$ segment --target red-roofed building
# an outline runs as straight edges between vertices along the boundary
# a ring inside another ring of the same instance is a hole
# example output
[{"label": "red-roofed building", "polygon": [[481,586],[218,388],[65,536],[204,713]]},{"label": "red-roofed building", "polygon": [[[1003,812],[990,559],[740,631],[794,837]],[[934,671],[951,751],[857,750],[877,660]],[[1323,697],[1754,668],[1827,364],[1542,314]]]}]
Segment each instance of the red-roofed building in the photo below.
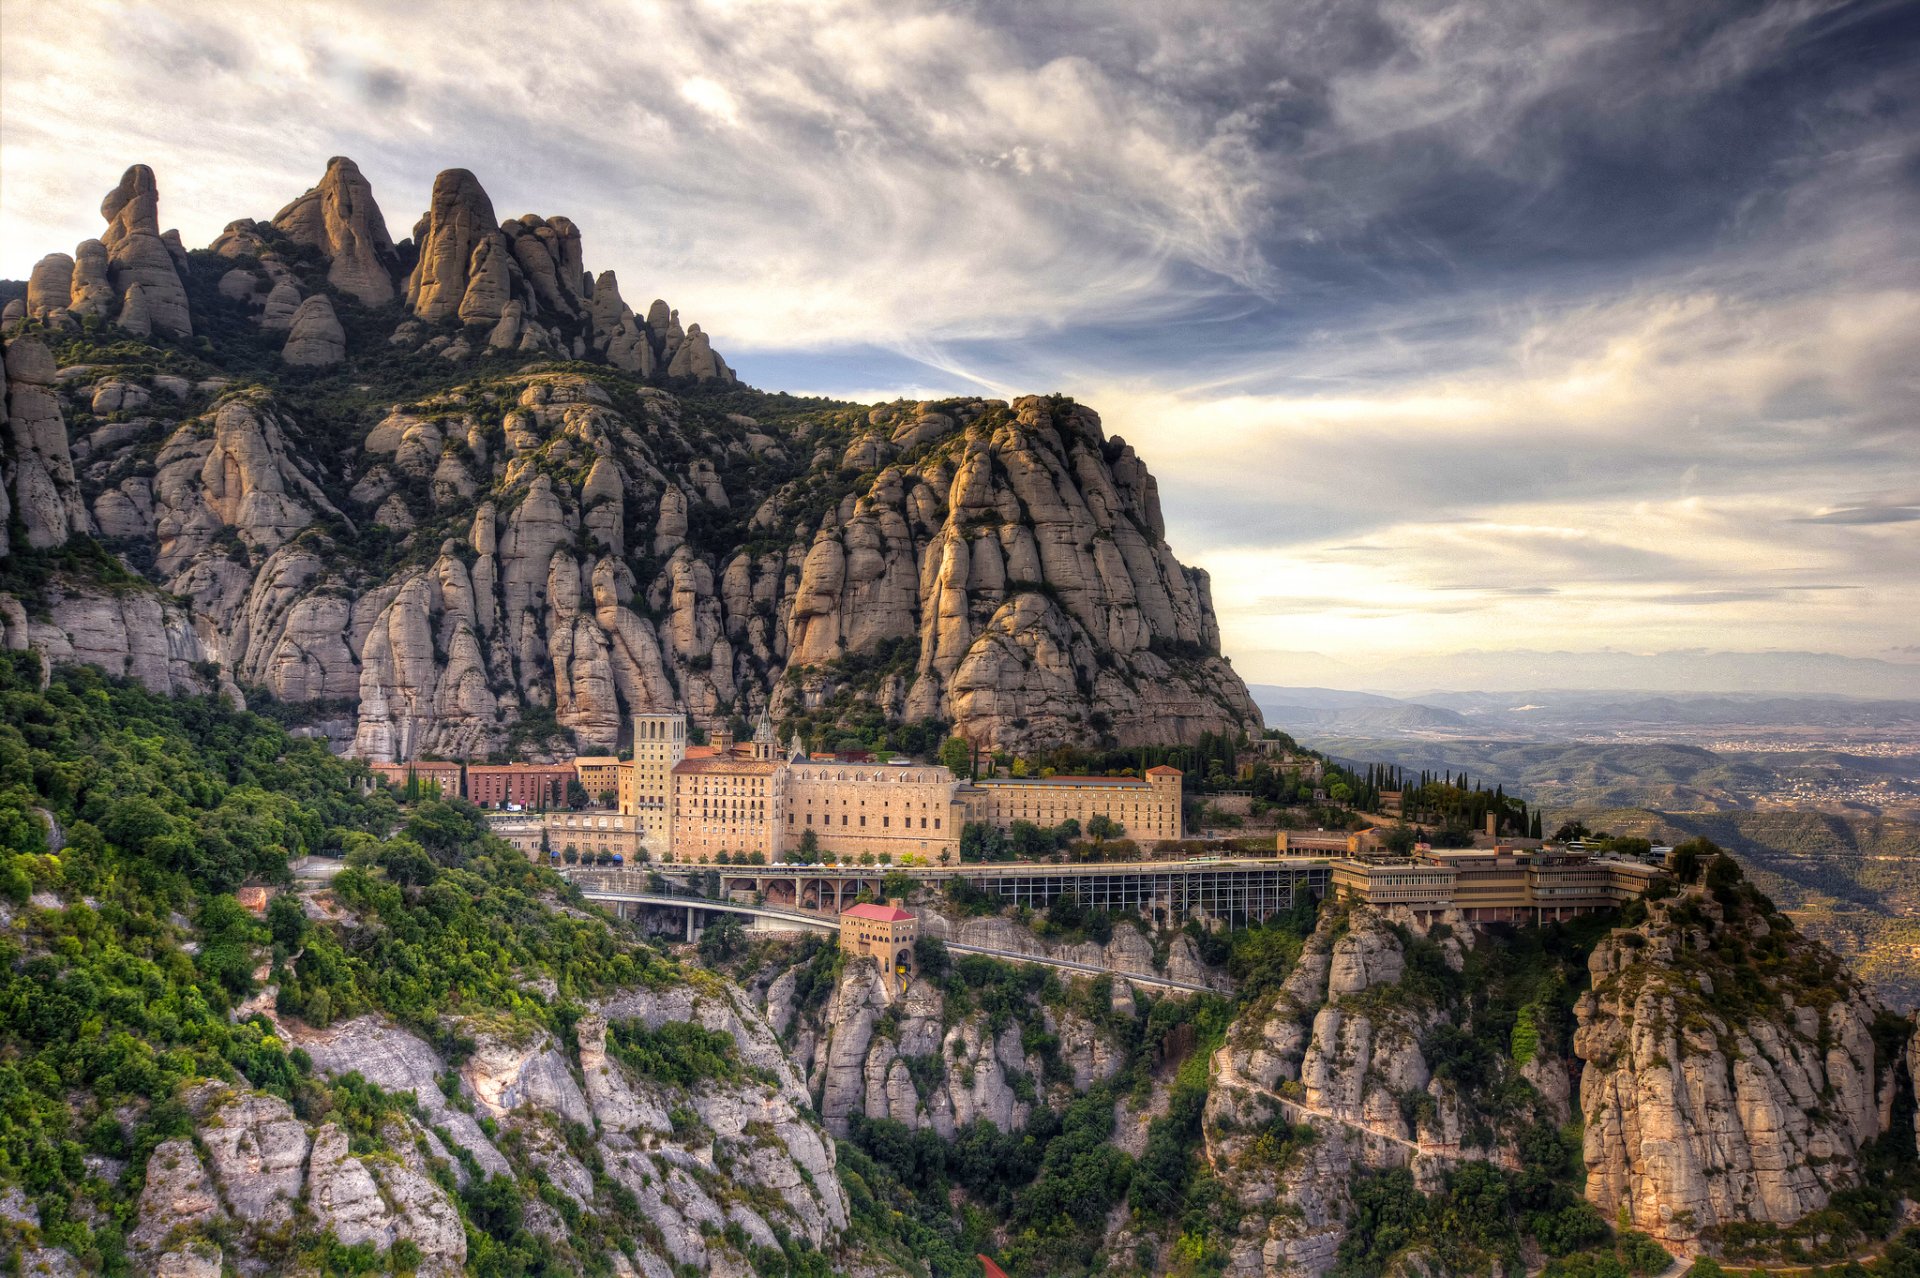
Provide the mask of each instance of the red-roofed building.
[{"label": "red-roofed building", "polygon": [[914,949],[918,934],[917,916],[903,908],[899,898],[885,904],[865,903],[855,905],[839,914],[841,951],[854,956],[874,958],[879,964],[883,980],[890,994],[897,996],[901,989],[917,972]]},{"label": "red-roofed building", "polygon": [[670,772],[670,842],[677,861],[712,862],[723,852],[731,862],[758,853],[765,862],[778,861],[782,837],[786,766],[778,757],[770,723],[764,717],[751,746],[736,749],[729,734],[717,731],[711,748],[690,747]]},{"label": "red-roofed building", "polygon": [[510,804],[526,809],[542,809],[563,807],[566,801],[568,783],[577,777],[572,765],[510,764],[506,765],[469,765],[466,769],[466,798],[481,807],[504,807]]}]

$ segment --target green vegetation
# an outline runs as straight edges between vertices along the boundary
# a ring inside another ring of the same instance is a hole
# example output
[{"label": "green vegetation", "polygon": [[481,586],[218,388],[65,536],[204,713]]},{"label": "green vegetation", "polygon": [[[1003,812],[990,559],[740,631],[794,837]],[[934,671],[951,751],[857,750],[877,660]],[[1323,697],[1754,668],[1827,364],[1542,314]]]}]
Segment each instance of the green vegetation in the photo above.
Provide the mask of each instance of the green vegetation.
[{"label": "green vegetation", "polygon": [[609,1026],[608,1049],[611,1054],[643,1076],[682,1088],[707,1079],[732,1080],[743,1073],[732,1034],[707,1030],[695,1023],[669,1021],[652,1030],[638,1023],[616,1022]]},{"label": "green vegetation", "polygon": [[[414,1026],[455,1058],[473,1046],[446,1017],[455,1012],[501,1029],[544,1027],[568,1037],[581,999],[616,986],[674,980],[672,964],[590,916],[548,908],[567,888],[487,834],[474,809],[458,801],[422,801],[390,839],[400,814],[384,787],[362,793],[364,770],[266,720],[205,699],[164,699],[90,669],[59,669],[43,692],[37,659],[14,652],[0,656],[0,883],[14,920],[0,948],[0,1182],[20,1186],[39,1218],[38,1238],[71,1251],[92,1272],[129,1273],[126,1246],[151,1150],[194,1129],[183,1093],[198,1080],[247,1085],[284,1098],[304,1122],[339,1121],[358,1153],[383,1149],[393,1117],[414,1104],[348,1077],[324,1081],[258,1017],[232,1019],[237,1003],[254,992],[256,966],[271,964],[284,1010],[317,1024],[372,1010]],[[470,1271],[493,1275],[602,1272],[608,1246],[646,1226],[613,1196],[594,1214],[563,1210],[572,1238],[549,1242],[525,1224],[524,1200],[551,1195],[509,1141],[517,1177],[473,1178],[456,1200],[467,1225]],[[673,1077],[712,1077],[734,1068],[730,1043],[683,1025],[648,1033],[617,1027],[613,1042]],[[257,918],[231,895],[245,882],[285,888],[294,856],[345,851],[348,864],[327,887],[345,921],[318,926],[284,893]],[[418,1257],[339,1247],[300,1226],[270,1260],[279,1268],[350,1274],[404,1267]],[[825,1274],[818,1256],[762,1273]],[[552,980],[553,997],[528,992],[534,979]],[[94,1172],[88,1155],[124,1161]]]}]

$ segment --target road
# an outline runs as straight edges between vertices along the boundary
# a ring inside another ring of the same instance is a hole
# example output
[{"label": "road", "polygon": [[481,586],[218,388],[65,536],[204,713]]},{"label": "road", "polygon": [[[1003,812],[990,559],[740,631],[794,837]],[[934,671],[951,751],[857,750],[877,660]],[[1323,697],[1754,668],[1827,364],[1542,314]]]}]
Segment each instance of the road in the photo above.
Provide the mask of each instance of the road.
[{"label": "road", "polygon": [[[731,901],[666,894],[588,890],[587,885],[580,885],[587,899],[670,908],[687,908],[748,915],[786,922],[814,930],[838,931],[837,920],[827,916],[760,905],[750,905]],[[982,947],[947,943],[950,952],[983,956],[1003,961],[1035,964],[1095,976],[1110,976],[1137,984],[1188,992],[1219,992],[1212,987],[1163,977],[1116,971],[1095,965]]]}]

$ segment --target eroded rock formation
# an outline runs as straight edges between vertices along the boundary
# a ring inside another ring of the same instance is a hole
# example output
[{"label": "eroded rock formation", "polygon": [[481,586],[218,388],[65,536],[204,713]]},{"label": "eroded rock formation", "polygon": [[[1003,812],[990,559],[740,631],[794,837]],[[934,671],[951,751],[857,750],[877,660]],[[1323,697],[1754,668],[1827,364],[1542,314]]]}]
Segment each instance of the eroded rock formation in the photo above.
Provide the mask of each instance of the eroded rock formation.
[{"label": "eroded rock formation", "polygon": [[[579,228],[562,216],[499,220],[471,172],[443,172],[411,244],[392,245],[368,183],[350,161],[336,157],[320,182],[267,223],[240,218],[216,239],[197,305],[230,307],[279,342],[285,365],[321,370],[353,363],[364,317],[405,269],[406,317],[381,345],[410,353],[444,388],[371,414],[304,377],[276,385],[142,372],[108,361],[59,371],[36,334],[12,342],[7,501],[35,549],[98,534],[162,592],[190,601],[194,656],[283,701],[328,703],[313,726],[375,758],[500,750],[526,707],[558,723],[551,749],[613,749],[631,713],[678,706],[709,722],[734,713],[806,714],[853,698],[900,720],[943,720],[982,744],[1026,747],[1073,740],[1160,741],[1259,724],[1246,689],[1221,656],[1204,574],[1178,564],[1166,544],[1154,481],[1089,409],[1058,400],[956,401],[822,413],[771,400],[765,421],[633,382],[634,377],[735,381],[704,331],[660,299],[636,314],[611,272],[587,273]],[[158,232],[153,175],[136,165],[108,200],[106,237],[42,262],[18,327],[99,318],[156,338],[190,333],[177,244]],[[171,629],[111,642],[130,653],[181,653]],[[484,363],[554,359],[605,360],[606,374]],[[67,633],[47,646],[61,655],[100,649],[98,638]]]},{"label": "eroded rock formation", "polygon": [[[1722,1226],[1752,1222],[1787,1225],[1826,1205],[1832,1193],[1857,1182],[1860,1149],[1889,1124],[1897,1054],[1876,1049],[1876,1019],[1886,1016],[1835,956],[1802,937],[1751,894],[1729,893],[1724,901],[1698,891],[1651,904],[1646,923],[1616,932],[1593,951],[1593,989],[1577,1003],[1576,1051],[1586,1066],[1580,1083],[1589,1197],[1610,1216],[1623,1209],[1636,1227],[1677,1248],[1713,1247]],[[1763,963],[1771,974],[1757,999],[1745,971]]]}]

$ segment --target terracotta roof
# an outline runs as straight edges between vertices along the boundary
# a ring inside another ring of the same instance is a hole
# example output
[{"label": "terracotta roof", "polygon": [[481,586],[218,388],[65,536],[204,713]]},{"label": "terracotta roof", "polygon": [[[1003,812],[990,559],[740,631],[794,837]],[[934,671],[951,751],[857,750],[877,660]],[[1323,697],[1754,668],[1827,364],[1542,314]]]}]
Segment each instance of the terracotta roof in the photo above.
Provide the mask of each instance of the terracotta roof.
[{"label": "terracotta roof", "polygon": [[842,917],[853,917],[877,921],[894,922],[914,921],[915,916],[907,910],[892,906],[869,903],[861,903],[842,912]]},{"label": "terracotta roof", "polygon": [[1050,777],[1007,778],[990,778],[982,780],[976,784],[996,786],[1041,786],[1048,785],[1145,787],[1147,783],[1143,779],[1132,777],[1114,777],[1079,775],[1058,775]]},{"label": "terracotta roof", "polygon": [[1175,776],[1183,776],[1181,770],[1165,765],[1160,765],[1147,769],[1146,776],[1170,775]]},{"label": "terracotta roof", "polygon": [[710,757],[686,758],[672,769],[674,775],[705,773],[745,775],[771,775],[785,765],[780,760],[754,760],[743,757]]}]

